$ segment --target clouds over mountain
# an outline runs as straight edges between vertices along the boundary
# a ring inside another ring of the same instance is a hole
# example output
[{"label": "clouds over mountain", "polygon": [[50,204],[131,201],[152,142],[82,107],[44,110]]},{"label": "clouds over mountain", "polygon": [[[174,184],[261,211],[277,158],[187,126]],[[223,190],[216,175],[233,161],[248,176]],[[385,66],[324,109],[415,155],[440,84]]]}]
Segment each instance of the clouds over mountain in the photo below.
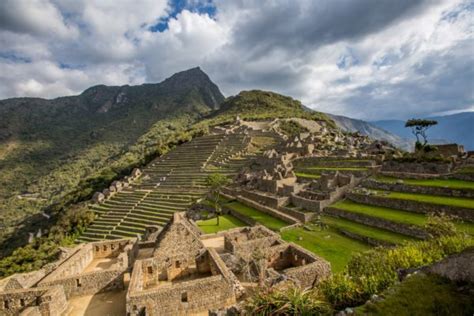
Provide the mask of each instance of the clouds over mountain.
[{"label": "clouds over mountain", "polygon": [[0,98],[26,95],[50,97],[77,93],[94,84],[133,84],[159,81],[177,71],[200,65],[228,95],[243,89],[257,88],[274,90],[301,99],[306,105],[325,111],[367,119],[397,118],[470,108],[473,104],[474,72],[472,22],[473,7],[470,1],[460,0],[365,0],[235,1],[227,0],[131,1],[7,0],[0,3]]}]

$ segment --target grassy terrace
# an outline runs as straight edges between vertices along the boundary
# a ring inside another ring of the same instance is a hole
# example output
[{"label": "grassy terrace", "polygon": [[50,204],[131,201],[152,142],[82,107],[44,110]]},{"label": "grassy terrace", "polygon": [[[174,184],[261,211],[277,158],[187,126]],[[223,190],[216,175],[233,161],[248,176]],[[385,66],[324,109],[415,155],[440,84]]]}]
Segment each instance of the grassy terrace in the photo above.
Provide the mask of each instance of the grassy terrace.
[{"label": "grassy terrace", "polygon": [[[416,213],[384,207],[373,206],[364,204],[360,204],[349,200],[342,200],[330,206],[332,207],[346,211],[380,218],[402,224],[420,226],[424,226],[427,220],[427,215]],[[456,227],[461,231],[474,235],[474,223],[455,223]]]},{"label": "grassy terrace", "polygon": [[322,229],[314,226],[312,231],[308,231],[302,228],[295,228],[282,231],[281,235],[283,239],[289,242],[293,242],[316,254],[328,260],[331,264],[333,272],[337,272],[342,271],[351,258],[353,254],[368,250],[371,247],[366,244],[342,235],[332,228]]},{"label": "grassy terrace", "polygon": [[224,214],[226,215],[221,215],[219,221],[219,225],[217,225],[217,218],[214,218],[206,220],[201,220],[196,222],[198,226],[203,232],[207,234],[220,232],[221,231],[239,227],[247,226],[246,224],[233,216],[229,214]]},{"label": "grassy terrace", "polygon": [[369,168],[359,167],[308,167],[304,169],[311,170],[330,171],[367,171],[368,169]]},{"label": "grassy terrace", "polygon": [[413,238],[411,237],[389,231],[361,224],[344,219],[325,216],[322,220],[324,224],[334,227],[334,228],[343,230],[362,236],[381,241],[395,244],[399,244],[409,240],[413,240]]},{"label": "grassy terrace", "polygon": [[[434,187],[444,187],[452,189],[467,189],[474,190],[474,182],[454,179],[403,179],[403,183],[407,185],[423,186]],[[379,176],[375,178],[377,181],[389,183],[395,183],[398,179],[393,177]]]},{"label": "grassy terrace", "polygon": [[458,207],[474,209],[474,199],[454,197],[437,196],[433,195],[419,194],[410,193],[394,192],[387,191],[377,190],[377,195],[378,195],[390,198],[407,200],[443,205]]},{"label": "grassy terrace", "polygon": [[272,230],[277,231],[281,228],[289,225],[289,224],[279,219],[250,207],[247,206],[239,202],[235,201],[227,204],[225,206],[241,214],[250,218]]},{"label": "grassy terrace", "polygon": [[298,177],[312,179],[319,179],[321,176],[318,174],[312,174],[301,172],[295,172],[295,175]]}]

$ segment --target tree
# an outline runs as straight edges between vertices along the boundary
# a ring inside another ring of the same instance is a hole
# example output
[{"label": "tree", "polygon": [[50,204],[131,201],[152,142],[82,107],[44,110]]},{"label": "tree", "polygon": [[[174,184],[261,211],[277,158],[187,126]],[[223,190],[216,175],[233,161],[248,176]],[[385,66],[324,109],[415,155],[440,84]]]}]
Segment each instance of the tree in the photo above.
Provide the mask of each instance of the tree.
[{"label": "tree", "polygon": [[229,183],[229,179],[224,175],[219,173],[213,173],[208,176],[206,180],[206,184],[210,187],[213,198],[214,198],[215,212],[217,216],[217,225],[219,225],[219,217],[221,213],[221,208],[219,203],[220,191],[222,187]]},{"label": "tree", "polygon": [[[421,144],[422,147],[423,147],[428,143],[427,138],[426,131],[431,127],[438,124],[438,122],[434,120],[420,119],[411,119],[406,122],[405,127],[410,127],[417,140],[417,144]],[[420,135],[423,139],[423,143],[422,145],[420,141]]]}]

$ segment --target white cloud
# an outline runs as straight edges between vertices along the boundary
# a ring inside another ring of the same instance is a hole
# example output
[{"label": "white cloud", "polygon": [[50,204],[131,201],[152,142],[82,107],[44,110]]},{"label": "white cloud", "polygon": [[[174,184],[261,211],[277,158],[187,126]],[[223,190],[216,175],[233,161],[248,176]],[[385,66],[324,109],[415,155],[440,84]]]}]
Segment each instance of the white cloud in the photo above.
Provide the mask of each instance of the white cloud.
[{"label": "white cloud", "polygon": [[213,18],[192,8],[211,5],[208,0],[188,0],[189,8],[168,20],[168,30],[153,33],[148,28],[169,14],[173,8],[164,0],[79,1],[71,0],[2,1],[0,11],[0,97],[27,96],[51,97],[78,93],[94,84],[133,84],[159,81],[178,71],[200,65],[228,96],[244,89],[269,89],[301,99],[306,105],[325,111],[368,119],[403,117],[469,108],[473,103],[473,12],[468,0],[380,0],[375,4],[370,0],[343,0],[253,1],[214,0],[218,11]]}]

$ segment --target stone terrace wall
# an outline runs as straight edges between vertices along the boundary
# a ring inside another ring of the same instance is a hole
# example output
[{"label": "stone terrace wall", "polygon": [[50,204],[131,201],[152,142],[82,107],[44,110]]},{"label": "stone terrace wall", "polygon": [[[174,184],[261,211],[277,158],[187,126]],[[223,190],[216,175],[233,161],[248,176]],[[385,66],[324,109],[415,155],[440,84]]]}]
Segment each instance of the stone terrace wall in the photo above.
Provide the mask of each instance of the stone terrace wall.
[{"label": "stone terrace wall", "polygon": [[299,220],[304,223],[311,221],[313,219],[317,216],[317,213],[315,212],[304,212],[296,210],[294,210],[288,207],[280,207],[279,210]]},{"label": "stone terrace wall", "polygon": [[359,223],[369,226],[375,227],[418,238],[423,239],[427,237],[427,233],[420,227],[398,223],[380,218],[365,215],[352,212],[349,212],[331,207],[329,207],[324,210],[324,213],[332,216],[344,218]]},{"label": "stone terrace wall", "polygon": [[449,215],[453,215],[469,221],[474,221],[474,210],[470,209],[451,206],[426,203],[415,201],[391,198],[380,196],[356,194],[357,193],[350,193],[346,196],[351,200],[358,203],[366,204],[397,209],[419,213],[438,213],[443,212]]},{"label": "stone terrace wall", "polygon": [[386,161],[383,163],[382,170],[384,172],[388,171],[391,172],[410,173],[431,174],[446,174],[450,172],[453,164],[447,163],[441,163],[427,162],[417,163],[390,161]]},{"label": "stone terrace wall", "polygon": [[65,294],[63,290],[60,286],[53,286],[55,287],[41,288],[35,288],[23,290],[14,290],[0,293],[0,315],[17,315],[25,309],[32,307],[42,315],[47,316],[59,316],[67,309],[67,302]]},{"label": "stone terrace wall", "polygon": [[298,220],[284,213],[278,211],[269,207],[262,205],[254,201],[241,196],[237,196],[237,200],[242,203],[250,206],[264,213],[268,214],[272,216],[280,219],[288,223],[293,224],[298,223]]},{"label": "stone terrace wall", "polygon": [[435,195],[440,195],[452,197],[459,197],[474,198],[474,190],[462,189],[454,189],[442,187],[435,187],[423,186],[409,185],[401,183],[391,183],[381,182],[371,179],[363,181],[362,185],[367,188],[374,189],[389,191],[405,192],[410,193],[426,194]]},{"label": "stone terrace wall", "polygon": [[242,190],[239,194],[244,197],[251,200],[255,201],[261,204],[266,205],[273,208],[278,208],[288,203],[289,198],[287,197],[283,197],[273,196],[256,191],[257,192],[253,192],[246,190]]},{"label": "stone terrace wall", "polygon": [[330,200],[312,200],[299,196],[295,194],[291,194],[291,203],[297,207],[299,207],[303,209],[315,212],[321,212],[323,208],[331,204]]}]

